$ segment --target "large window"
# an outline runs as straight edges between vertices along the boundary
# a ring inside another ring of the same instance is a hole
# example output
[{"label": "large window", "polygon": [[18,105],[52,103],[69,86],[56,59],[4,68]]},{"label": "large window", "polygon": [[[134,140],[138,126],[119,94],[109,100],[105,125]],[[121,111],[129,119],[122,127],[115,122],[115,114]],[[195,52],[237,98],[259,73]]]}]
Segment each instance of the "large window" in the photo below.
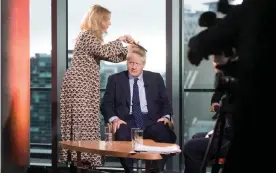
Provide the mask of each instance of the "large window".
[{"label": "large window", "polygon": [[[115,2],[108,0],[96,0],[92,1],[88,0],[82,0],[76,1],[72,0],[68,0],[68,47],[71,51],[74,46],[74,41],[80,30],[80,23],[84,15],[91,6],[98,4],[108,8],[112,12],[111,17],[111,26],[108,31],[108,33],[105,37],[105,42],[117,39],[120,36],[127,34],[133,36],[135,40],[139,41],[144,47],[148,49],[148,57],[145,69],[158,72],[165,76],[166,59],[165,14],[165,0],[160,1],[156,0],[149,1],[145,0],[136,0],[132,1],[124,0],[118,0]],[[101,87],[105,89],[106,81],[106,76],[126,69],[125,63],[114,64],[102,60],[101,65],[101,74]],[[70,65],[70,58],[69,63]]]},{"label": "large window", "polygon": [[184,108],[185,122],[184,128],[185,134],[184,139],[190,139],[195,133],[200,132],[207,132],[211,130],[214,126],[214,122],[215,123],[212,119],[212,116],[215,114],[212,112],[210,112],[210,105],[213,92],[196,92],[192,91],[190,92],[184,92],[184,102],[185,110]]},{"label": "large window", "polygon": [[213,0],[213,1],[208,0],[202,1],[184,0],[183,15],[184,54],[184,80],[183,84],[184,94],[184,114],[185,118],[184,122],[184,141],[191,139],[192,135],[198,132],[205,132],[210,130],[214,127],[214,122],[212,118],[213,113],[210,112],[210,108],[211,98],[213,94],[214,85],[215,73],[211,60],[208,61],[204,60],[201,62],[200,66],[196,67],[190,64],[187,58],[187,44],[190,38],[206,28],[199,27],[198,20],[201,14],[206,11],[216,11],[216,5],[217,1]]},{"label": "large window", "polygon": [[50,163],[51,145],[51,75],[51,30],[51,0],[43,0],[39,1],[35,0],[30,0],[30,44],[30,54],[31,52],[30,62],[31,70],[30,68],[31,86],[30,85],[31,93],[31,102],[30,108],[31,112],[30,123],[31,124],[30,131],[30,141],[31,145],[30,147],[31,165],[38,165]]},{"label": "large window", "polygon": [[[104,38],[106,42],[114,40],[123,35],[129,34],[136,40],[140,42],[148,51],[148,57],[145,69],[148,70],[158,72],[165,78],[166,60],[166,39],[165,14],[166,16],[165,7],[165,0],[118,0],[114,1],[106,0],[93,0],[95,1],[87,0],[68,0],[68,48],[70,53],[74,46],[74,41],[80,30],[80,23],[84,15],[91,6],[98,4],[107,8],[112,12],[111,17],[111,25],[106,36]],[[108,76],[121,71],[126,70],[126,66],[125,62],[115,64],[101,60],[101,67],[100,71],[101,77],[101,95],[103,95],[106,85]],[[72,56],[70,54],[68,61],[70,67],[70,59]],[[104,122],[102,120],[102,127],[104,126]]]},{"label": "large window", "polygon": [[[217,2],[215,0],[204,3],[196,1],[188,0],[186,1],[184,0],[183,16],[184,46],[184,50],[187,50],[187,45],[190,38],[205,28],[201,28],[198,24],[198,21],[199,17],[203,12],[208,11],[215,11],[216,9],[216,4]],[[185,55],[184,60],[184,76],[185,80],[184,87],[186,89],[191,89],[214,88],[214,80],[215,72],[213,68],[212,67],[212,62],[210,61],[203,60],[200,65],[201,66],[196,67],[192,65],[191,65],[186,56],[187,52],[183,55]]]}]

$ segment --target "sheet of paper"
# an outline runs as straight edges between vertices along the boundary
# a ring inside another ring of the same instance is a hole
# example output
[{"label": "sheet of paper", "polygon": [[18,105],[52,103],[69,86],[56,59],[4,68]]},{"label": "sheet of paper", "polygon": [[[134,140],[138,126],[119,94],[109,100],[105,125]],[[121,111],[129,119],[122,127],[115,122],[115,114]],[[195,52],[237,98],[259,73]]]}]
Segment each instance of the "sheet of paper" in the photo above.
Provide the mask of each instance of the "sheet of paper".
[{"label": "sheet of paper", "polygon": [[136,144],[134,150],[134,151],[139,152],[143,152],[156,153],[165,154],[180,153],[181,151],[179,146],[178,145],[174,145],[165,147],[161,147],[149,146],[141,144]]}]

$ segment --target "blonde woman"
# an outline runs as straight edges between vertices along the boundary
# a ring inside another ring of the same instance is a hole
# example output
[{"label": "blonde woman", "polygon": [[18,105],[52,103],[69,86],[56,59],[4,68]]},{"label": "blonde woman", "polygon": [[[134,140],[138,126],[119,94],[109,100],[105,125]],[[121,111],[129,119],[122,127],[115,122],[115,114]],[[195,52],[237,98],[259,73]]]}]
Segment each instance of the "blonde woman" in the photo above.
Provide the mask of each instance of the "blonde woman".
[{"label": "blonde woman", "polygon": [[[100,60],[110,61],[116,63],[126,60],[127,48],[123,47],[122,42],[129,43],[134,42],[130,36],[123,36],[114,41],[112,41],[106,44],[103,44],[103,34],[107,32],[107,30],[111,23],[110,22],[111,12],[107,9],[98,5],[93,5],[85,16],[81,24],[81,31],[77,37],[73,53],[71,64],[64,76],[61,87],[60,100],[60,116],[61,140],[63,141],[74,140],[74,136],[76,136],[79,131],[81,131],[80,138],[82,140],[86,140],[90,141],[95,140],[100,140],[100,71]],[[86,153],[81,154],[82,163],[87,166],[101,166],[101,157],[98,155]],[[62,149],[59,156],[59,162],[67,162],[68,157],[71,157],[71,160],[76,161],[76,151],[69,151]]]}]

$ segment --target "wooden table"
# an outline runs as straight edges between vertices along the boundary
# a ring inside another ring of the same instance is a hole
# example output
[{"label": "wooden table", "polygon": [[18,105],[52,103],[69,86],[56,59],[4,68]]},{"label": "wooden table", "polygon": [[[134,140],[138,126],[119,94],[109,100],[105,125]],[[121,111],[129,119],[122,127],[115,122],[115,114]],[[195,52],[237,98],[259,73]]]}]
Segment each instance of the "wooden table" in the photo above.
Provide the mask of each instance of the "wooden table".
[{"label": "wooden table", "polygon": [[[112,142],[108,144],[104,141],[60,141],[59,144],[60,147],[66,149],[73,150],[77,152],[77,161],[78,169],[79,167],[81,163],[81,157],[80,153],[83,152],[98,154],[104,156],[120,157],[125,158],[129,158],[145,160],[158,160],[162,159],[162,158],[161,154],[155,153],[148,153],[144,152],[136,153],[132,151],[132,146],[131,141],[112,141]],[[145,145],[152,146],[157,146],[162,147],[174,145],[176,144],[158,143],[151,140],[143,140],[143,144]],[[80,172],[80,169],[77,171]]]}]

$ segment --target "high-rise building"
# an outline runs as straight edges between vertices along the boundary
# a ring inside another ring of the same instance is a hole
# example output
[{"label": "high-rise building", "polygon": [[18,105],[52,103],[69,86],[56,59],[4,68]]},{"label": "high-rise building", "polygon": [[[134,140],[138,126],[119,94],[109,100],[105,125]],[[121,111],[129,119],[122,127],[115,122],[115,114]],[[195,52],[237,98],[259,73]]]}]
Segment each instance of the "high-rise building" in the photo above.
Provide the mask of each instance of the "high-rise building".
[{"label": "high-rise building", "polygon": [[35,54],[35,56],[30,58],[31,66],[30,64],[31,70],[30,69],[31,75],[31,108],[30,106],[31,114],[31,126],[30,130],[31,134],[30,139],[31,143],[51,143],[51,60],[50,55],[46,54]]}]

